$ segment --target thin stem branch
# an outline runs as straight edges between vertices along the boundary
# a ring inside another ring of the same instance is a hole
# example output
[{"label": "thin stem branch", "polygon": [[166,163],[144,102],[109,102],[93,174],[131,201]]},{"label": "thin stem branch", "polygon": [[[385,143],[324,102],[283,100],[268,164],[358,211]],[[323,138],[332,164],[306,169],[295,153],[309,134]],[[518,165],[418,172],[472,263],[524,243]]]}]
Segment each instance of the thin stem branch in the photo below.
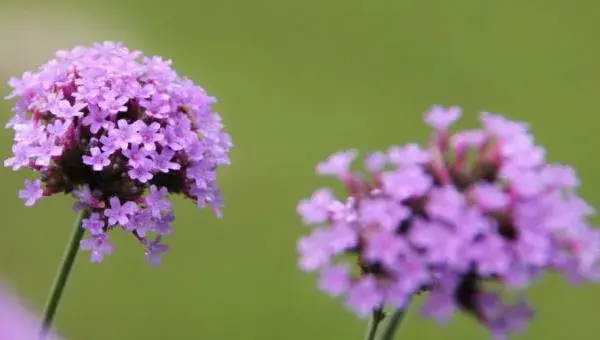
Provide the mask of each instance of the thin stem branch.
[{"label": "thin stem branch", "polygon": [[364,340],[374,340],[379,326],[381,322],[385,317],[385,315],[380,307],[379,309],[374,310],[371,318],[368,325],[364,338]]},{"label": "thin stem branch", "polygon": [[408,306],[403,309],[397,309],[392,315],[386,327],[380,340],[392,340],[394,337],[399,327],[402,322],[408,308]]},{"label": "thin stem branch", "polygon": [[69,275],[77,255],[82,237],[83,237],[84,231],[82,227],[82,221],[86,214],[86,210],[82,210],[77,217],[75,222],[73,231],[62,258],[60,266],[52,286],[49,297],[44,309],[42,329],[41,330],[41,340],[47,335],[51,328],[53,320],[59,305],[65,287],[69,278]]}]

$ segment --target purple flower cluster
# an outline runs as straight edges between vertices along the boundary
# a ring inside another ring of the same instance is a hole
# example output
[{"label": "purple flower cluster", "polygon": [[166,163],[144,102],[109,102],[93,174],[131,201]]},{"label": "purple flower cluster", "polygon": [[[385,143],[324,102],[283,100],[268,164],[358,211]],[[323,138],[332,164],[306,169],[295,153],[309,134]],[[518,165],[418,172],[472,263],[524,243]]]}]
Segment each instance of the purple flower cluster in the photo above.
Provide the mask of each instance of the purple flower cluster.
[{"label": "purple flower cluster", "polygon": [[[0,340],[40,340],[40,322],[38,317],[27,309],[10,289],[0,282]],[[43,340],[58,340],[61,338],[55,334],[47,334]]]},{"label": "purple flower cluster", "polygon": [[[350,166],[357,154],[354,150],[336,153],[316,167],[318,174],[339,177],[350,194],[346,201],[336,200],[330,189],[318,189],[311,197],[300,202],[298,210],[305,224],[317,226],[310,235],[298,240],[301,270],[319,272],[319,289],[333,296],[344,296],[347,306],[363,318],[373,311],[386,306],[403,309],[416,293],[429,292],[422,311],[426,317],[443,323],[457,310],[467,311],[488,328],[495,339],[504,339],[509,333],[520,331],[533,314],[522,292],[545,271],[560,272],[572,282],[597,281],[600,277],[600,232],[589,226],[585,220],[595,211],[574,192],[580,183],[574,170],[568,166],[546,163],[544,150],[535,144],[526,124],[508,120],[496,114],[480,113],[481,128],[452,134],[447,129],[462,115],[459,107],[445,108],[435,106],[425,114],[425,121],[435,132],[425,148],[416,144],[391,147],[388,151],[370,154],[365,160],[366,175],[352,172]],[[357,267],[347,263],[348,255],[355,259]],[[511,301],[505,295],[509,292],[516,293]]]},{"label": "purple flower cluster", "polygon": [[91,261],[98,262],[114,249],[108,241],[108,231],[119,227],[133,234],[145,248],[147,258],[154,264],[160,262],[158,255],[168,249],[161,241],[162,236],[170,233],[174,217],[167,197],[168,193],[178,193],[195,200],[199,207],[210,206],[219,217],[222,203],[216,181],[217,166],[229,164],[228,152],[232,145],[229,135],[223,132],[220,116],[210,108],[216,100],[187,78],[179,77],[171,67],[171,61],[156,57],[145,57],[138,51],[130,51],[119,43],[104,42],[90,47],[76,47],[69,51],[59,51],[54,58],[34,72],[27,72],[19,79],[12,78],[9,83],[13,90],[7,99],[16,98],[15,115],[6,126],[15,130],[13,154],[4,164],[14,170],[26,167],[40,173],[42,178],[25,182],[25,189],[18,193],[28,207],[41,198],[62,192],[71,194],[77,199],[76,210],[87,209],[83,225],[90,237],[81,242],[81,248],[91,251]]}]

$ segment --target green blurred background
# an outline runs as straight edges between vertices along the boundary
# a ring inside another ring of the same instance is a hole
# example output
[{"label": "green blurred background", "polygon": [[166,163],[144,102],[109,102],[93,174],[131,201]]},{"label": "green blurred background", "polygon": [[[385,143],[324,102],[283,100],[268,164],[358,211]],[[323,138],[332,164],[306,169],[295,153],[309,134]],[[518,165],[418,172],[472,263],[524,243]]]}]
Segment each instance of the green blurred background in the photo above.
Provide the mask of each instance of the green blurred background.
[{"label": "green blurred background", "polygon": [[[149,268],[136,241],[121,232],[112,234],[118,250],[100,265],[89,264],[86,253],[78,259],[56,325],[69,340],[144,339],[360,339],[365,325],[335,301],[316,291],[315,278],[297,271],[295,240],[306,231],[294,213],[297,201],[328,182],[313,175],[314,164],[339,148],[358,147],[365,151],[427,137],[420,115],[430,104],[462,105],[467,113],[463,126],[474,123],[477,110],[506,113],[512,118],[529,120],[539,141],[549,148],[549,159],[576,165],[583,180],[582,196],[599,205],[600,166],[594,145],[600,126],[598,115],[600,2],[591,0],[543,0],[516,1],[461,0],[449,1],[415,0],[337,0],[87,1],[0,1],[0,76],[5,79],[46,61],[55,49],[102,40],[122,40],[132,48],[173,59],[178,73],[189,76],[220,100],[218,107],[234,140],[233,165],[219,174],[226,204],[223,220],[217,220],[207,211],[198,211],[191,202],[176,199],[175,234],[167,240],[173,247],[160,268]],[[74,218],[69,197],[50,198],[27,210],[16,196],[23,179],[32,174],[1,171],[3,225],[0,229],[0,274],[38,309],[42,307]],[[599,287],[570,288],[561,279],[549,277],[530,291],[538,316],[525,335],[514,339],[597,339]],[[445,328],[420,319],[417,309],[412,308],[398,337],[402,339],[486,339],[485,333],[470,318],[458,317]],[[12,136],[9,131],[0,132],[0,157],[8,157]],[[1,119],[8,120],[10,103],[1,103]]]}]

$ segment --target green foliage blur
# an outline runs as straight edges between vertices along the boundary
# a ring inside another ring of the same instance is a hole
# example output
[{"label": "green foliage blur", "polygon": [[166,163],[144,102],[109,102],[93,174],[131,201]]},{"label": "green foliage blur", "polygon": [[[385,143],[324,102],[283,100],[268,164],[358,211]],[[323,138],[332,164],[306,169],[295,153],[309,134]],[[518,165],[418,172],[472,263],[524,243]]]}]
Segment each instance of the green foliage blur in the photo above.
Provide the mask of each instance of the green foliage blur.
[{"label": "green foliage blur", "polygon": [[[70,340],[259,339],[361,339],[366,324],[344,309],[342,303],[317,292],[315,278],[296,270],[296,239],[309,231],[299,223],[295,210],[297,202],[319,186],[335,184],[314,175],[314,165],[334,151],[352,147],[367,151],[428,137],[420,116],[431,104],[460,105],[466,109],[461,126],[473,125],[478,110],[506,113],[510,118],[530,121],[539,142],[547,147],[549,160],[576,165],[583,182],[582,195],[596,205],[600,204],[600,167],[595,145],[600,127],[599,64],[600,2],[585,0],[454,0],[288,0],[52,1],[0,0],[0,77],[17,76],[49,59],[53,50],[100,40],[121,40],[134,49],[171,58],[178,72],[193,79],[221,101],[217,107],[236,145],[231,155],[233,165],[219,172],[226,205],[223,220],[216,220],[209,211],[198,211],[192,202],[176,199],[174,234],[167,239],[172,248],[159,268],[149,268],[135,239],[115,231],[116,252],[99,265],[90,264],[85,252],[78,259],[55,325]],[[0,276],[14,286],[38,310],[42,308],[75,216],[70,210],[71,198],[59,197],[40,201],[34,208],[25,208],[16,193],[30,172],[0,171],[2,222],[0,229]],[[513,339],[596,339],[600,328],[596,311],[600,288],[588,286],[572,289],[560,278],[548,276],[529,294],[538,314],[526,333]],[[423,320],[413,305],[397,339],[487,339],[485,332],[470,318],[458,316],[445,328]],[[10,153],[11,131],[0,131],[0,157],[5,159]],[[9,119],[11,102],[0,103],[0,120]],[[9,88],[2,84],[0,88],[5,95]]]}]

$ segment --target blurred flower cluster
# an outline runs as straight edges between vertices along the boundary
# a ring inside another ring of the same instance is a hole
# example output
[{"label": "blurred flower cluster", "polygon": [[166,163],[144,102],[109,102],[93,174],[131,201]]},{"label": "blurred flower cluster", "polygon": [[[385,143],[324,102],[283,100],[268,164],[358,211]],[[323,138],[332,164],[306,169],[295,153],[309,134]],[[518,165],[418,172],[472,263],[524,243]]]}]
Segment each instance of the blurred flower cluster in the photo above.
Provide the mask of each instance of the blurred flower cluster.
[{"label": "blurred flower cluster", "polygon": [[25,189],[18,194],[29,207],[40,198],[58,193],[70,193],[77,199],[76,210],[87,209],[83,225],[90,237],[81,242],[81,248],[91,251],[91,261],[97,262],[114,249],[108,241],[108,230],[120,228],[134,235],[145,248],[146,256],[152,264],[160,263],[158,255],[168,249],[161,241],[163,235],[169,234],[174,217],[167,195],[171,193],[180,194],[192,199],[201,207],[209,205],[218,216],[222,203],[216,181],[216,171],[219,166],[229,164],[228,152],[232,145],[229,135],[223,132],[220,116],[210,108],[216,100],[187,78],[179,77],[171,67],[171,62],[157,57],[145,57],[138,51],[130,51],[120,44],[107,42],[89,47],[80,46],[68,51],[59,51],[54,58],[34,72],[27,72],[19,79],[12,78],[9,83],[13,90],[7,99],[15,98],[14,116],[6,126],[15,130],[13,155],[4,162],[15,171],[25,166],[39,173],[41,178],[25,182]]},{"label": "blurred flower cluster", "polygon": [[54,334],[48,334],[44,337],[40,339],[40,323],[37,316],[25,308],[25,307],[12,291],[0,281],[0,340],[58,340],[61,338]]},{"label": "blurred flower cluster", "polygon": [[367,172],[357,173],[349,169],[357,154],[354,150],[336,153],[317,166],[318,174],[337,177],[348,190],[348,198],[338,201],[330,189],[318,189],[311,197],[300,202],[298,210],[305,224],[315,226],[311,234],[298,240],[301,270],[319,272],[319,289],[333,296],[344,296],[347,306],[363,318],[381,307],[405,308],[414,294],[427,291],[423,312],[427,317],[444,323],[457,309],[471,314],[498,339],[522,329],[534,313],[524,299],[523,291],[546,271],[560,272],[572,283],[599,279],[600,234],[585,221],[595,211],[575,192],[580,182],[571,166],[546,163],[544,149],[536,145],[526,123],[511,121],[492,113],[480,113],[481,128],[452,133],[447,129],[462,115],[458,107],[435,107],[425,114],[424,121],[434,130],[428,145],[407,144],[367,155],[364,164]]}]

